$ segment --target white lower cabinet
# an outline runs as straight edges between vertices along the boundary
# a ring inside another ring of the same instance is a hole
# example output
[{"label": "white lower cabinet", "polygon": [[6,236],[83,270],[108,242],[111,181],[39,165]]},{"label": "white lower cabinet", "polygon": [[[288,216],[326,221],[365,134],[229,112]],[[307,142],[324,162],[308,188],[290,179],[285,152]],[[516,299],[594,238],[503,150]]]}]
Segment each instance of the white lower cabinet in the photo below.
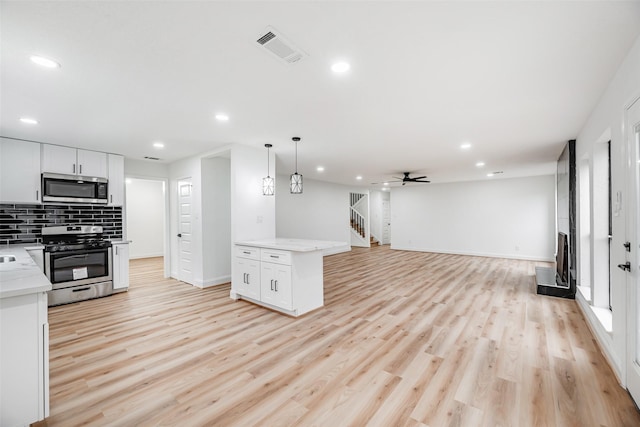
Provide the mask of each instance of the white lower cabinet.
[{"label": "white lower cabinet", "polygon": [[293,310],[293,300],[291,274],[291,266],[265,262],[261,262],[261,301],[288,310]]},{"label": "white lower cabinet", "polygon": [[126,291],[129,287],[129,246],[128,242],[118,242],[112,244],[112,252],[113,274],[112,273],[113,289],[114,292]]},{"label": "white lower cabinet", "polygon": [[250,298],[259,299],[261,298],[260,278],[260,262],[255,260],[237,257],[235,261],[235,267],[234,269],[236,276],[233,281],[238,285],[237,289],[237,293]]},{"label": "white lower cabinet", "polygon": [[47,300],[47,292],[42,292],[0,299],[0,379],[0,426],[23,426],[42,420],[49,415],[49,342]]},{"label": "white lower cabinet", "polygon": [[300,315],[323,306],[323,278],[322,251],[308,251],[302,252],[243,246],[237,245],[234,254],[231,298],[236,299],[244,299],[295,316]]}]

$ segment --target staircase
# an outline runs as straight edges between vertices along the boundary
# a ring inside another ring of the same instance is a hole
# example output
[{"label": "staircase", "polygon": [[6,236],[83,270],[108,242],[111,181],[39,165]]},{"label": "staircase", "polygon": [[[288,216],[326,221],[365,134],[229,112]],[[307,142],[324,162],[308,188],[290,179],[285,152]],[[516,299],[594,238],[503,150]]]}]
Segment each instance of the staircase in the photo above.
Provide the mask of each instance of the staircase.
[{"label": "staircase", "polygon": [[369,207],[368,204],[368,195],[363,193],[350,193],[350,216],[351,238],[351,245],[354,246],[369,247],[370,245],[368,214]]}]

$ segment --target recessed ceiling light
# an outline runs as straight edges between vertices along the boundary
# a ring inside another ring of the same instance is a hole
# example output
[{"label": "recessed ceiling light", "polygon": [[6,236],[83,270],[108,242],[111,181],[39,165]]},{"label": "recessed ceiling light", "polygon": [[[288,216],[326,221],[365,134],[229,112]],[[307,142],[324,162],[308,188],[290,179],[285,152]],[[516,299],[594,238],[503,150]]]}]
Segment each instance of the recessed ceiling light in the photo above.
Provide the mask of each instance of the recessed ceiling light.
[{"label": "recessed ceiling light", "polygon": [[356,180],[362,180],[363,178],[363,177],[359,175],[360,176],[356,176]]},{"label": "recessed ceiling light", "polygon": [[164,148],[164,143],[163,143],[159,141],[155,142],[153,144],[154,147],[159,149]]},{"label": "recessed ceiling light", "polygon": [[22,123],[29,124],[33,125],[38,124],[38,121],[32,118],[25,117],[21,117],[20,120]]},{"label": "recessed ceiling light", "polygon": [[47,58],[40,56],[34,55],[30,57],[31,61],[36,64],[47,68],[59,68],[61,67],[59,63],[48,58]]},{"label": "recessed ceiling light", "polygon": [[315,169],[319,172],[322,172],[326,169],[322,166],[319,166]]},{"label": "recessed ceiling light", "polygon": [[487,177],[493,177],[494,175],[494,173],[489,173],[488,172]]},{"label": "recessed ceiling light", "polygon": [[342,73],[347,72],[350,68],[350,64],[346,62],[340,61],[342,62],[338,62],[334,63],[331,67],[331,70],[336,73]]},{"label": "recessed ceiling light", "polygon": [[471,147],[471,143],[466,142],[462,144],[461,144],[460,148],[464,150],[470,149]]},{"label": "recessed ceiling light", "polygon": [[485,162],[480,161],[476,163],[476,167],[483,167],[485,166]]},{"label": "recessed ceiling light", "polygon": [[384,186],[388,186],[389,184],[389,182],[384,182],[383,184]]},{"label": "recessed ceiling light", "polygon": [[215,118],[220,121],[227,121],[229,120],[229,116],[225,114],[221,113],[220,114],[216,114]]}]

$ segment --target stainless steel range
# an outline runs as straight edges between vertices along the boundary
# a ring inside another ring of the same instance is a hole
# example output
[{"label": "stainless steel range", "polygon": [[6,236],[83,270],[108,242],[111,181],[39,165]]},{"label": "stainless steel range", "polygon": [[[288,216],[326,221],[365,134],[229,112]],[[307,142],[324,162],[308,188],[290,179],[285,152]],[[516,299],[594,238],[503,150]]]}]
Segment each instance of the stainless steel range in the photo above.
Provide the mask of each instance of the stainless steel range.
[{"label": "stainless steel range", "polygon": [[42,228],[42,235],[44,247],[44,261],[45,273],[52,285],[52,290],[48,293],[49,306],[63,304],[111,295],[113,291],[112,276],[112,260],[111,243],[103,238],[103,228],[99,226],[57,226]]}]

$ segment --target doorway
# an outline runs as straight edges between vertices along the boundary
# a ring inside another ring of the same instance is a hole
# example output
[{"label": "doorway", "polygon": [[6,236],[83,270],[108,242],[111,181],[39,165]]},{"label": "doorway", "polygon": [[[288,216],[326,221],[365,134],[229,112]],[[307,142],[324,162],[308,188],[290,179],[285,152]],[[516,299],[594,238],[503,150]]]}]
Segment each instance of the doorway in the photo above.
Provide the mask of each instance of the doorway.
[{"label": "doorway", "polygon": [[125,196],[126,200],[125,207],[126,228],[127,232],[126,239],[130,241],[129,247],[130,259],[136,259],[162,257],[162,261],[164,277],[169,277],[170,273],[169,263],[168,228],[168,201],[167,188],[168,184],[165,179],[158,179],[127,176],[125,180],[126,186]]}]

